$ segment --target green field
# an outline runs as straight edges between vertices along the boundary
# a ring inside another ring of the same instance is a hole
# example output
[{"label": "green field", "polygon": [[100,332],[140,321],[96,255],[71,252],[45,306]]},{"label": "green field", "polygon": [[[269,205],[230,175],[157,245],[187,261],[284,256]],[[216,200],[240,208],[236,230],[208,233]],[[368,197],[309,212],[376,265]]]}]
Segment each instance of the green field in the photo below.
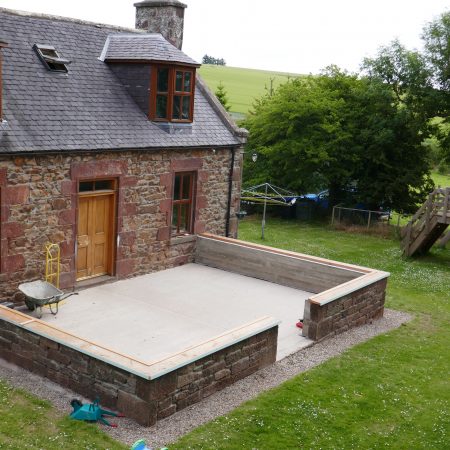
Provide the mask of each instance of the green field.
[{"label": "green field", "polygon": [[440,174],[436,172],[432,172],[432,177],[434,182],[436,186],[445,187],[450,187],[450,174],[444,175],[446,174]]},{"label": "green field", "polygon": [[221,81],[225,87],[231,107],[231,112],[236,113],[245,114],[250,110],[254,100],[261,97],[270,87],[271,79],[273,79],[273,88],[288,80],[289,77],[295,77],[299,75],[284,73],[224,66],[208,65],[202,65],[198,72],[206,82],[209,88],[214,92]]}]

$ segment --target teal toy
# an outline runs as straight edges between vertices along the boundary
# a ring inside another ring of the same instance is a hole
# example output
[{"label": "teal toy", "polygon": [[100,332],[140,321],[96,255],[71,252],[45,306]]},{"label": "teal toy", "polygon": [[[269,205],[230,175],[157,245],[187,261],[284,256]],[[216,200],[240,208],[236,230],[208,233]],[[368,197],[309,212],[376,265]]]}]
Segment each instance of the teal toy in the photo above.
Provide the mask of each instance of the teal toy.
[{"label": "teal toy", "polygon": [[[153,450],[152,448],[148,447],[143,439],[136,441],[131,448],[131,450]],[[168,450],[168,448],[164,447],[159,450]]]},{"label": "teal toy", "polygon": [[117,427],[117,424],[112,424],[107,421],[103,416],[125,417],[121,414],[117,413],[100,408],[99,404],[99,400],[97,397],[94,402],[90,404],[85,404],[83,405],[81,401],[77,399],[73,399],[70,403],[73,408],[73,411],[70,415],[71,419],[93,422],[99,421],[105,425],[113,427]]}]

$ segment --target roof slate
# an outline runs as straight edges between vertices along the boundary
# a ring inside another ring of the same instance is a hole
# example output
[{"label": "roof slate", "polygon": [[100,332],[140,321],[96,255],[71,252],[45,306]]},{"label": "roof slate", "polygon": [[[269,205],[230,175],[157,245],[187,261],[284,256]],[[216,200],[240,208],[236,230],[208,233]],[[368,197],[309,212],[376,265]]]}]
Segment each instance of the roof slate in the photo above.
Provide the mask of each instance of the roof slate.
[{"label": "roof slate", "polygon": [[[0,153],[34,152],[82,150],[95,151],[103,150],[230,146],[239,145],[241,141],[237,131],[217,109],[216,104],[205,89],[196,89],[192,134],[169,134],[150,121],[135,102],[107,64],[99,59],[108,35],[117,33],[117,28],[61,19],[20,15],[0,8],[0,35],[9,43],[9,47],[3,49],[3,103],[4,117],[8,122],[0,127]],[[53,45],[61,56],[72,61],[67,74],[47,71],[32,47],[36,43]]]},{"label": "roof slate", "polygon": [[159,61],[199,66],[201,65],[164,39],[163,35],[154,33],[150,34],[135,34],[115,33],[108,36],[101,58],[103,60],[126,60],[149,61]]}]

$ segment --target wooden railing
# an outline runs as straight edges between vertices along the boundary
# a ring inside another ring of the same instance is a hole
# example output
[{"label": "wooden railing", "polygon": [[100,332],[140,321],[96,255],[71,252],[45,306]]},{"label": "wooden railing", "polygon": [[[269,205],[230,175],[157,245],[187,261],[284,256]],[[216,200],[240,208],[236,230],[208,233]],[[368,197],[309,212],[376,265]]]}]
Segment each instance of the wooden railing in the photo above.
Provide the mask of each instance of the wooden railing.
[{"label": "wooden railing", "polygon": [[433,231],[437,224],[450,224],[450,187],[436,189],[430,194],[425,202],[413,216],[407,225],[403,229],[401,234],[402,238],[402,245],[403,253],[407,256],[411,256],[411,250],[412,246],[418,238],[424,240]]}]

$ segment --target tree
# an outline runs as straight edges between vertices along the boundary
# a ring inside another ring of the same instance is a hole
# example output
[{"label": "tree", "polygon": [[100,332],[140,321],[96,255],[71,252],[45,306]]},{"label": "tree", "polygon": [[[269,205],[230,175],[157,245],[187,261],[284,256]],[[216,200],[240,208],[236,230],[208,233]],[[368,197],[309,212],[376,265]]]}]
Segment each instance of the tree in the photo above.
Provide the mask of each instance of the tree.
[{"label": "tree", "polygon": [[249,144],[250,152],[257,151],[261,156],[251,170],[244,171],[246,181],[252,184],[263,181],[274,182],[294,191],[302,192],[323,187],[330,189],[330,204],[335,204],[343,200],[350,186],[357,186],[357,196],[370,207],[374,208],[382,205],[408,211],[414,210],[417,202],[422,200],[430,187],[427,156],[421,145],[421,121],[415,120],[415,112],[405,107],[399,108],[399,98],[394,96],[390,86],[377,78],[360,77],[342,71],[335,67],[330,67],[320,76],[312,76],[291,80],[275,90],[272,96],[267,95],[257,102],[243,125],[250,130]]},{"label": "tree", "polygon": [[217,98],[222,105],[226,110],[226,111],[230,111],[230,107],[228,98],[227,93],[224,86],[221,80],[220,82],[216,89],[215,94]]},{"label": "tree", "polygon": [[424,28],[422,38],[424,40],[425,56],[428,64],[432,71],[434,85],[438,94],[436,97],[436,104],[439,109],[437,115],[441,116],[443,119],[435,133],[440,143],[441,157],[448,164],[450,164],[450,10],[442,14],[435,20],[427,24]]},{"label": "tree", "polygon": [[205,54],[202,59],[202,64],[208,64],[225,66],[226,65],[226,61],[222,58],[216,58]]}]

